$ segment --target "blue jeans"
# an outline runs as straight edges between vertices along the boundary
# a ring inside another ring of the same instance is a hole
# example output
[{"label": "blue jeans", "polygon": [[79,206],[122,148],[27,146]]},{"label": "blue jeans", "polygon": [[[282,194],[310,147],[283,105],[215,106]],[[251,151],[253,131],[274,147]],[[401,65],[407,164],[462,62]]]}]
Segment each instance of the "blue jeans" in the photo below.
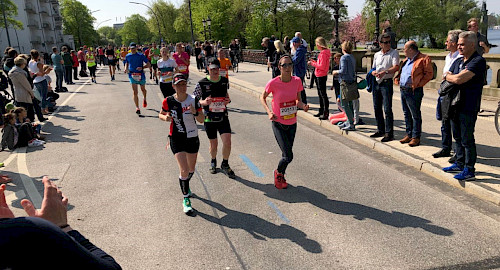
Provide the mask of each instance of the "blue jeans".
[{"label": "blue jeans", "polygon": [[406,128],[406,133],[409,137],[414,138],[420,138],[422,129],[421,105],[424,94],[422,86],[413,90],[410,88],[401,87],[401,94],[402,108],[404,113]]},{"label": "blue jeans", "polygon": [[[377,122],[377,126],[378,132],[385,133],[393,135],[394,118],[392,109],[393,89],[393,85],[392,81],[384,81],[380,84],[376,83],[372,93],[373,97],[373,101],[375,117]],[[385,122],[384,117],[383,110],[385,113]]]},{"label": "blue jeans", "polygon": [[34,84],[35,88],[39,93],[42,100],[41,101],[41,105],[40,105],[42,109],[47,109],[48,107],[47,97],[48,89],[48,84],[47,80],[43,80],[43,81]]},{"label": "blue jeans", "polygon": [[56,86],[55,90],[62,90],[62,86],[64,77],[64,69],[55,69],[56,79]]},{"label": "blue jeans", "polygon": [[451,120],[451,125],[455,142],[455,150],[457,158],[456,163],[460,165],[468,168],[474,173],[474,168],[477,158],[477,154],[475,141],[474,134],[475,125],[477,118],[477,113],[470,113],[458,112]]}]

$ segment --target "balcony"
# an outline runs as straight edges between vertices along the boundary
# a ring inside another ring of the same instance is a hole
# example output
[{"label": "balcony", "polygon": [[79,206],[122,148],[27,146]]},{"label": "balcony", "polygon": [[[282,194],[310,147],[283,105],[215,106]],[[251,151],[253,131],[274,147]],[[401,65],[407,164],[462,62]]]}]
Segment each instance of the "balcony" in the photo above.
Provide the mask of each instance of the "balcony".
[{"label": "balcony", "polygon": [[38,22],[34,20],[29,20],[27,26],[31,28],[38,28],[40,27]]},{"label": "balcony", "polygon": [[38,36],[36,36],[32,38],[30,42],[33,44],[41,44],[41,38]]},{"label": "balcony", "polygon": [[48,22],[43,22],[42,24],[42,28],[51,30],[51,24]]},{"label": "balcony", "polygon": [[30,3],[26,3],[25,6],[25,11],[28,13],[37,13],[37,11],[35,7]]}]

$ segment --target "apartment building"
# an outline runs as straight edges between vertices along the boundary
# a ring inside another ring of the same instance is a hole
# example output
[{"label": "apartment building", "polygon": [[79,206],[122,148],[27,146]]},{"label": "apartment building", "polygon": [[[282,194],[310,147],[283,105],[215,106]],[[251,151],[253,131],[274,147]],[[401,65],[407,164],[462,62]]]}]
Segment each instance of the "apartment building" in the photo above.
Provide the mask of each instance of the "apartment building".
[{"label": "apartment building", "polygon": [[[40,52],[46,52],[50,53],[53,46],[60,48],[63,45],[68,45],[74,49],[74,40],[72,35],[63,35],[62,26],[62,18],[60,13],[58,0],[12,0],[18,8],[18,16],[15,18],[23,23],[23,30],[18,30],[8,26],[11,47],[13,47],[21,53],[28,53],[32,49],[36,49]],[[3,53],[3,49],[9,45],[5,28],[0,29],[0,53]]]}]

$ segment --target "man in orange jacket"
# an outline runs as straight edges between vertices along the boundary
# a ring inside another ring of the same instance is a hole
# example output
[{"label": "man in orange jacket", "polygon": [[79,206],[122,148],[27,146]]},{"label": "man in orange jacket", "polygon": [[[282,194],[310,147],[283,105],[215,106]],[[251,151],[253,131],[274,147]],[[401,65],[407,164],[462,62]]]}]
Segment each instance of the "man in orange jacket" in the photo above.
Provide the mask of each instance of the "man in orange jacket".
[{"label": "man in orange jacket", "polygon": [[418,146],[420,143],[420,139],[422,128],[421,105],[424,93],[423,90],[423,86],[433,78],[433,68],[431,60],[427,55],[421,53],[418,49],[416,42],[411,40],[406,43],[404,47],[404,51],[406,58],[400,66],[399,73],[395,79],[395,83],[400,85],[401,98],[402,102],[402,106],[404,114],[406,127],[406,136],[399,143],[409,143],[410,147]]}]

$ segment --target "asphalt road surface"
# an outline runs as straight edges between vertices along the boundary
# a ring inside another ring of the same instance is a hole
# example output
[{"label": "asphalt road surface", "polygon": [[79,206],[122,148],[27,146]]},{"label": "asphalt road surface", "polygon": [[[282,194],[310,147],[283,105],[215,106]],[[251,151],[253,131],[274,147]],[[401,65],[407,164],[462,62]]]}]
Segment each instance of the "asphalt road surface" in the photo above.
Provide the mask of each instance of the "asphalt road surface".
[{"label": "asphalt road surface", "polygon": [[[119,72],[112,83],[105,68],[99,73],[98,84],[81,86],[82,80],[61,97],[61,102],[72,97],[43,128],[48,141],[44,148],[30,148],[25,157],[29,175],[35,179],[36,189],[41,190],[41,176],[48,173],[70,199],[69,224],[111,255],[126,269],[485,269],[500,268],[500,212],[498,208],[439,182],[396,161],[299,119],[294,149],[295,158],[287,170],[288,190],[276,190],[273,184],[273,172],[281,155],[271,129],[271,124],[257,99],[243,92],[231,89],[230,120],[233,131],[230,164],[238,177],[233,180],[220,173],[213,175],[209,173],[208,140],[202,126],[198,126],[201,144],[196,174],[191,181],[195,214],[192,218],[182,213],[182,197],[178,182],[178,168],[170,149],[166,149],[169,124],[158,119],[161,102],[159,87],[148,82],[148,106],[139,118],[135,113],[131,88],[125,75]],[[192,73],[188,93],[192,92],[199,76]],[[12,171],[24,166],[22,160],[12,164]],[[22,213],[18,200],[13,200],[16,213]],[[222,160],[219,148],[218,167]],[[24,189],[20,184],[17,191]]]}]

